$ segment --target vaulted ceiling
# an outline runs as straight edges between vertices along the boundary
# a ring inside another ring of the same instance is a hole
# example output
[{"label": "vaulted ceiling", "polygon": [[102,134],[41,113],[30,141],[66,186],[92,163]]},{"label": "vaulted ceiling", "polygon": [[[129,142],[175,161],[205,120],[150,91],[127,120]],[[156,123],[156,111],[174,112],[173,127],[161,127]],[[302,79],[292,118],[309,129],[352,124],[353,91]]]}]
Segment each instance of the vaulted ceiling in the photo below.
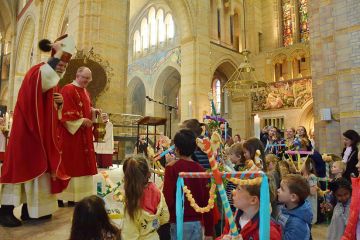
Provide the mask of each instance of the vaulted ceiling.
[{"label": "vaulted ceiling", "polygon": [[15,19],[12,17],[16,15],[16,11],[17,1],[15,0],[1,0],[0,3],[0,32],[3,33],[7,30],[10,25],[12,20]]}]

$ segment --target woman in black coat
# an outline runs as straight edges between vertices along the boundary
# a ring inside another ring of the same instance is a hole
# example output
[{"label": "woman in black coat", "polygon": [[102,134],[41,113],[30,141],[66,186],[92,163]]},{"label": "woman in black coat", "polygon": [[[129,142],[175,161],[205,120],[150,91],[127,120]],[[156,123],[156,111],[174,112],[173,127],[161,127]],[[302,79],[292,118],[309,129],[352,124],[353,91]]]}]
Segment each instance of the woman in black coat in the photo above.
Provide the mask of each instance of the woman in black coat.
[{"label": "woman in black coat", "polygon": [[358,155],[358,148],[357,146],[360,140],[360,136],[359,135],[356,131],[352,130],[348,130],[343,133],[344,139],[344,144],[345,146],[342,153],[343,160],[346,164],[346,169],[343,175],[346,179],[350,180],[352,173],[356,178],[359,174],[358,169],[357,170],[356,165],[358,161],[357,157]]}]

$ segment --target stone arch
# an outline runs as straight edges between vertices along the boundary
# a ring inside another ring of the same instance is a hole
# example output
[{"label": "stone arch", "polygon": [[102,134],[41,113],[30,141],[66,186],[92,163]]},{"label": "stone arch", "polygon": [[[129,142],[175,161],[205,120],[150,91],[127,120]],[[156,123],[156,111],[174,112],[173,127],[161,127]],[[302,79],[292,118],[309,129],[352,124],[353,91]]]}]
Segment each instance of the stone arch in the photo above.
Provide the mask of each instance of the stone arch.
[{"label": "stone arch", "polygon": [[312,75],[311,74],[310,54],[310,53],[308,49],[304,48],[298,48],[300,49],[295,49],[289,53],[289,59],[291,59],[294,79],[295,78],[300,78],[308,76]]},{"label": "stone arch", "polygon": [[[220,59],[220,60],[216,66],[217,66],[214,71],[212,75],[210,84],[209,85],[210,89],[212,89],[214,94],[214,88],[213,84],[215,79],[219,79],[221,84],[221,90],[226,82],[227,82],[235,71],[236,69],[236,64],[230,59]],[[228,94],[222,91],[221,92],[221,108],[220,106],[221,111],[221,115],[230,114],[226,116],[228,117],[230,115],[231,111],[231,99],[228,95]]]},{"label": "stone arch", "polygon": [[309,56],[309,52],[308,54],[305,49],[295,49],[289,53],[289,58],[292,59],[298,59],[302,57],[307,57]]},{"label": "stone arch", "polygon": [[128,85],[127,97],[126,112],[134,114],[143,115],[145,115],[146,110],[145,107],[146,106],[145,97],[147,95],[145,85],[144,83],[139,77],[135,76],[130,81]]},{"label": "stone arch", "polygon": [[310,132],[310,129],[314,130],[314,119],[313,104],[313,100],[310,100],[302,107],[300,115],[299,125],[301,125],[305,127],[308,133]]},{"label": "stone arch", "polygon": [[275,65],[277,63],[281,63],[285,62],[288,58],[288,56],[283,53],[281,53],[276,55],[275,55],[272,60],[273,65]]},{"label": "stone arch", "polygon": [[[63,23],[66,17],[66,11],[68,4],[69,0],[66,0],[62,1],[48,1],[48,3],[44,9],[46,14],[44,19],[45,19],[43,23],[41,35],[43,38],[47,38],[53,41],[57,38],[58,38],[61,33]],[[57,26],[57,29],[56,27],[54,28],[53,26]]]},{"label": "stone arch", "polygon": [[[180,71],[175,67],[171,65],[168,65],[162,69],[158,75],[155,82],[153,92],[154,99],[165,103],[172,106],[179,106],[179,110],[172,110],[171,125],[171,132],[173,133],[177,130],[180,119],[180,113],[181,109],[180,102],[181,102],[180,98],[181,78]],[[154,115],[156,116],[165,117],[169,119],[169,110],[164,106],[155,103],[154,108]],[[169,128],[169,120],[168,122],[168,130]]]},{"label": "stone arch", "polygon": [[290,79],[293,73],[291,72],[290,71],[288,64],[289,59],[288,56],[283,53],[281,53],[276,55],[275,55],[272,60],[272,66],[274,70],[275,76],[275,81],[283,80],[287,80]]},{"label": "stone arch", "polygon": [[34,19],[30,16],[27,16],[24,21],[23,25],[22,25],[18,40],[17,49],[17,54],[16,58],[17,60],[15,69],[15,75],[13,85],[13,102],[10,102],[10,106],[12,106],[12,103],[15,103],[17,98],[18,92],[26,72],[30,67],[31,51],[34,45],[35,25]]},{"label": "stone arch", "polygon": [[219,70],[225,74],[228,79],[229,79],[236,69],[238,65],[237,63],[236,65],[236,60],[230,56],[224,56],[219,59],[213,64],[214,68],[213,68],[214,70],[212,74],[214,75],[215,72]]}]

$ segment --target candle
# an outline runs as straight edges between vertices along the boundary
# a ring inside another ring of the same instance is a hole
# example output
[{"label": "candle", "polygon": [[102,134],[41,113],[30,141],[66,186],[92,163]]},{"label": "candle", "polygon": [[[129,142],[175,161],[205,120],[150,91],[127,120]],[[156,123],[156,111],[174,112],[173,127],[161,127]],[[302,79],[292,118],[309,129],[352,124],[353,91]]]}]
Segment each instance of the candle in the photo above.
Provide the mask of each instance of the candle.
[{"label": "candle", "polygon": [[188,117],[191,118],[192,118],[192,103],[193,102],[189,101],[188,106]]},{"label": "candle", "polygon": [[5,129],[8,130],[9,128],[9,116],[8,112],[6,112],[5,117]]},{"label": "candle", "polygon": [[254,117],[254,133],[255,137],[259,138],[260,136],[260,118],[258,114],[257,113]]}]

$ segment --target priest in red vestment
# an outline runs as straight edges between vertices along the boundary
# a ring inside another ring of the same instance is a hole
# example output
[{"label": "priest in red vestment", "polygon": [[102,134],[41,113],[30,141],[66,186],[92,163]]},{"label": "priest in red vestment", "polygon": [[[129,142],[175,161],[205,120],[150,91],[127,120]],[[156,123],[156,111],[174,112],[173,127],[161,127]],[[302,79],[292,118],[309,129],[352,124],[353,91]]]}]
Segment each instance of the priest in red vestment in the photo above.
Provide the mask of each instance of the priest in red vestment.
[{"label": "priest in red vestment", "polygon": [[68,185],[69,177],[65,172],[62,164],[59,137],[59,127],[63,97],[58,92],[57,86],[58,82],[65,72],[68,63],[75,49],[74,39],[65,35],[52,44],[48,41],[41,41],[40,48],[46,51],[52,51],[52,56],[47,63],[41,63],[34,66],[27,72],[20,88],[16,105],[14,110],[13,123],[1,173],[1,191],[0,200],[1,204],[0,213],[0,224],[9,227],[20,226],[21,222],[13,214],[14,207],[23,203],[21,219],[26,220],[33,218],[49,218],[53,212],[57,209],[55,193],[61,192]]},{"label": "priest in red vestment", "polygon": [[[67,189],[62,192],[57,198],[67,201],[71,203],[80,201],[83,198],[93,194],[93,175],[97,174],[96,160],[95,155],[93,142],[92,123],[93,116],[100,113],[99,109],[92,108],[90,96],[86,88],[88,84],[92,81],[92,74],[90,69],[86,67],[80,67],[77,71],[75,80],[71,83],[64,86],[61,91],[64,98],[64,106],[62,110],[62,120],[63,126],[61,129],[61,136],[63,143],[63,153],[62,155],[66,173],[71,176],[71,180]],[[60,200],[59,207],[63,204]]]}]

